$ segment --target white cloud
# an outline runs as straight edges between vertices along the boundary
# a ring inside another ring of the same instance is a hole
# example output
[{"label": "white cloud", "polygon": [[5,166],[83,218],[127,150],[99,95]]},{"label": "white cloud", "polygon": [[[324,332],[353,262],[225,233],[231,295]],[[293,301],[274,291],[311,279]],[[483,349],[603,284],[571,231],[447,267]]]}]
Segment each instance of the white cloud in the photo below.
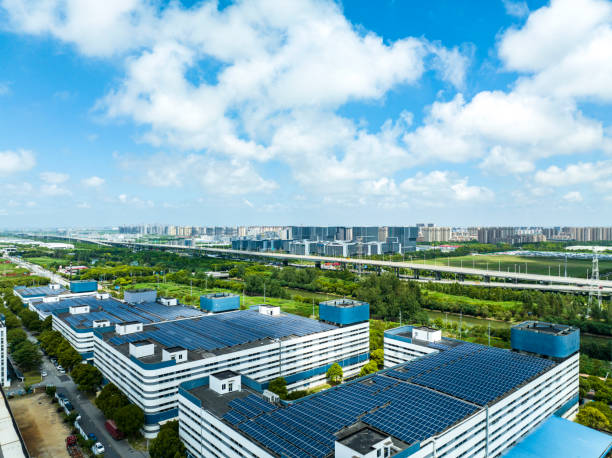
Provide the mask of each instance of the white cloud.
[{"label": "white cloud", "polygon": [[569,202],[573,202],[574,203],[583,201],[583,198],[580,192],[576,191],[572,191],[567,193],[563,196],[563,199]]},{"label": "white cloud", "polygon": [[117,198],[119,203],[133,206],[143,208],[153,208],[155,205],[152,200],[144,200],[139,197],[135,196],[129,196],[126,194],[120,194]]},{"label": "white cloud", "polygon": [[535,179],[540,184],[552,187],[560,187],[586,183],[595,184],[600,181],[612,176],[612,161],[602,161],[595,163],[584,163],[570,164],[564,169],[551,165],[548,169],[536,172]]},{"label": "white cloud", "polygon": [[527,163],[536,159],[555,155],[580,153],[607,147],[601,123],[585,118],[573,103],[515,92],[485,91],[479,93],[468,103],[460,93],[450,102],[434,102],[424,125],[405,135],[404,139],[419,161],[438,160],[461,162],[493,154],[493,164],[501,151],[513,151],[514,159],[521,163],[520,169],[528,169]]},{"label": "white cloud", "polygon": [[45,182],[49,184],[60,184],[66,182],[69,178],[68,174],[56,172],[52,172],[48,171],[49,172],[43,172],[39,175],[41,179]]},{"label": "white cloud", "polygon": [[548,94],[557,97],[578,97],[599,100],[612,101],[612,87],[609,83],[612,79],[612,2],[605,0],[552,0],[550,6],[541,8],[531,14],[525,25],[521,29],[511,28],[503,34],[499,46],[499,54],[507,69],[530,73],[534,75],[520,81],[518,86],[520,90],[540,94]]},{"label": "white cloud", "polygon": [[11,91],[10,86],[10,82],[2,81],[0,81],[0,96],[4,96],[10,94]]},{"label": "white cloud", "polygon": [[91,208],[91,205],[89,203],[85,202],[80,202],[77,204],[77,208],[87,209]]},{"label": "white cloud", "polygon": [[198,154],[174,155],[160,153],[145,159],[120,158],[120,165],[125,169],[142,171],[141,179],[144,184],[157,187],[179,187],[197,185],[214,194],[239,195],[257,192],[269,192],[277,188],[277,184],[260,176],[250,162],[234,160],[226,161],[213,158]]},{"label": "white cloud", "polygon": [[529,158],[524,158],[517,151],[497,145],[493,147],[487,157],[480,163],[480,168],[489,172],[500,175],[513,174],[520,174],[533,171],[535,166]]},{"label": "white cloud", "polygon": [[505,9],[507,14],[515,17],[520,18],[526,17],[529,13],[529,8],[526,1],[522,0],[518,1],[510,0],[502,0]]},{"label": "white cloud", "polygon": [[97,176],[93,176],[82,180],[82,184],[89,187],[98,187],[102,186],[105,182],[105,180],[104,179]]},{"label": "white cloud", "polygon": [[427,174],[420,172],[413,177],[405,180],[399,185],[400,189],[403,193],[407,193],[416,200],[423,199],[432,204],[437,204],[440,206],[446,206],[450,201],[475,203],[480,202],[491,201],[494,197],[494,193],[489,189],[485,187],[469,185],[467,177],[461,178],[448,171],[433,171]]},{"label": "white cloud", "polygon": [[[117,56],[125,62],[126,74],[122,81],[97,103],[97,109],[110,118],[127,118],[150,129],[143,138],[157,147],[162,145],[206,152],[213,160],[198,181],[209,189],[234,193],[274,189],[275,184],[258,176],[253,163],[277,160],[286,163],[300,185],[319,190],[324,183],[328,192],[342,192],[360,179],[378,179],[411,163],[410,153],[400,139],[410,124],[408,114],[381,127],[361,125],[337,113],[345,103],[357,101],[382,101],[390,90],[415,83],[430,66],[443,80],[462,88],[470,59],[461,48],[448,49],[424,39],[408,37],[392,41],[351,25],[335,2],[322,0],[298,0],[282,4],[268,0],[235,3],[219,11],[215,2],[204,2],[185,9],[177,2],[161,8],[144,1],[91,2],[82,0],[3,0],[14,29],[26,33],[52,35],[91,56]],[[153,182],[177,184],[176,175],[184,176],[179,164],[164,175],[152,170]],[[215,164],[222,168],[216,177],[210,170]],[[220,71],[204,70],[211,65]]]},{"label": "white cloud", "polygon": [[44,184],[40,186],[40,191],[42,195],[51,197],[62,196],[70,195],[71,193],[69,190],[57,184],[53,183],[54,184]]},{"label": "white cloud", "polygon": [[10,150],[0,151],[0,176],[7,176],[16,173],[29,170],[35,166],[36,162],[34,154],[30,151],[21,149],[14,151]]}]

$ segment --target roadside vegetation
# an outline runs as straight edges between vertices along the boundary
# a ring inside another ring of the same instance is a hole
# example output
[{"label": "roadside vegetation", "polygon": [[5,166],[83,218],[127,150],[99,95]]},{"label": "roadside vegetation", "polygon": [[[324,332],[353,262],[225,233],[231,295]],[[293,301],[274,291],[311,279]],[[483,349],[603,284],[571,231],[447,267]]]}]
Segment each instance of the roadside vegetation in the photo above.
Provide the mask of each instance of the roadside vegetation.
[{"label": "roadside vegetation", "polygon": [[[395,326],[401,319],[403,323],[428,324],[442,328],[446,335],[483,343],[489,343],[488,323],[464,324],[460,330],[456,320],[440,320],[436,313],[462,314],[465,319],[494,320],[490,335],[492,346],[509,347],[509,340],[502,331],[495,330],[503,322],[506,329],[513,323],[533,319],[569,324],[580,328],[583,335],[590,334],[602,337],[588,341],[583,338],[581,368],[586,373],[605,375],[612,352],[612,308],[608,302],[600,309],[592,303],[588,319],[586,296],[528,290],[515,290],[464,285],[459,283],[420,283],[399,280],[394,274],[383,272],[379,275],[363,275],[344,269],[339,270],[264,264],[239,260],[229,260],[213,257],[147,250],[135,251],[125,248],[97,247],[79,243],[71,254],[64,250],[24,249],[22,255],[28,259],[45,258],[58,259],[58,265],[64,265],[69,258],[73,264],[84,264],[91,267],[78,278],[96,278],[119,298],[124,289],[153,286],[161,294],[176,297],[184,304],[198,306],[200,295],[211,292],[226,291],[241,294],[243,308],[264,302],[268,303],[279,306],[286,312],[309,316],[318,315],[317,303],[327,299],[345,297],[370,302],[372,319]],[[482,254],[510,250],[511,246],[465,243],[451,255],[425,252],[425,256],[437,257],[436,263],[443,263],[442,257],[450,257],[450,263],[461,262],[461,257],[475,252],[482,255],[467,257],[476,263],[485,259]],[[382,329],[377,325],[372,325],[371,349],[382,348]],[[229,271],[230,279],[214,279],[207,274],[211,271]],[[563,246],[536,244],[529,249],[558,249]],[[542,258],[528,258],[527,262],[543,263]],[[488,267],[492,270],[500,267],[497,261]],[[518,258],[512,257],[513,265],[519,263]],[[568,275],[572,265],[568,259]],[[608,268],[601,262],[602,272]]]}]

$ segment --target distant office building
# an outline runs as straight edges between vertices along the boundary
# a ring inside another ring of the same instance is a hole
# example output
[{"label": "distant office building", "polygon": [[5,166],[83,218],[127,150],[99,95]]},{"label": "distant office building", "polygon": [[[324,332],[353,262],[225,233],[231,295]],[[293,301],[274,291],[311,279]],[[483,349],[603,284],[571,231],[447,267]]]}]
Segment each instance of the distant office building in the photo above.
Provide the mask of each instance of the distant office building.
[{"label": "distant office building", "polygon": [[428,226],[422,228],[421,232],[423,237],[423,242],[446,242],[450,240],[451,236],[451,227],[444,227]]}]

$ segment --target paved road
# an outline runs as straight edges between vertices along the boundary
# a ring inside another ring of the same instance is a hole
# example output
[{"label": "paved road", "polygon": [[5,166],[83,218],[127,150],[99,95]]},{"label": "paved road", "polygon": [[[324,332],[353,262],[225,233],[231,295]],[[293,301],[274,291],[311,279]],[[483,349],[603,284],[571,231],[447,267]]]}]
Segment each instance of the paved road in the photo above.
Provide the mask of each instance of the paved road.
[{"label": "paved road", "polygon": [[41,370],[46,371],[48,375],[41,385],[51,384],[56,386],[58,391],[65,394],[81,416],[80,424],[87,433],[94,433],[105,448],[105,458],[122,458],[126,457],[141,458],[148,458],[148,453],[137,451],[131,448],[126,440],[117,441],[113,439],[104,427],[105,419],[100,410],[95,407],[84,394],[79,391],[70,377],[59,374],[54,366],[45,355],[43,358],[43,362]]}]

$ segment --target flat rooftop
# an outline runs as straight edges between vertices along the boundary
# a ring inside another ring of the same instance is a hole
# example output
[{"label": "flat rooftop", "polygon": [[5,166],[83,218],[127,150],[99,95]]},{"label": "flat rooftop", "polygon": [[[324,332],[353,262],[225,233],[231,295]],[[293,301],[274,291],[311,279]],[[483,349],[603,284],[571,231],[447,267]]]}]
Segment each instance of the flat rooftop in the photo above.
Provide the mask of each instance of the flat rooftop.
[{"label": "flat rooftop", "polygon": [[52,289],[48,286],[38,286],[34,287],[16,288],[15,291],[21,296],[25,298],[34,297],[52,296],[62,294],[67,292],[66,288],[61,287],[58,289]]},{"label": "flat rooftop", "polygon": [[[283,313],[274,316],[262,314],[254,310],[241,310],[212,315],[208,315],[186,320],[161,323],[145,326],[142,332],[124,335],[117,335],[113,332],[108,332],[103,335],[105,340],[114,346],[120,351],[127,352],[127,343],[137,340],[147,339],[155,342],[162,348],[179,346],[189,350],[189,359],[205,357],[209,354],[221,354],[255,346],[267,344],[274,339],[282,339],[294,336],[302,336],[334,329],[335,326],[300,316]],[[157,362],[153,359],[145,362]]]},{"label": "flat rooftop", "polygon": [[578,330],[577,328],[571,326],[544,322],[534,321],[527,321],[513,326],[513,328],[522,330],[555,335],[565,335],[570,334]]},{"label": "flat rooftop", "polygon": [[349,299],[334,299],[336,300],[332,300],[321,302],[320,305],[328,305],[338,307],[353,307],[360,306],[366,304],[366,302]]},{"label": "flat rooftop", "polygon": [[[113,298],[99,299],[94,296],[85,296],[61,300],[58,302],[33,304],[37,309],[49,313],[56,312],[57,317],[76,329],[88,329],[93,328],[93,321],[107,320],[112,324],[131,322],[154,323],[177,319],[202,316],[202,312],[194,308],[182,306],[166,306],[156,302],[146,302],[135,304],[124,303]],[[72,315],[66,312],[62,313],[62,310],[67,310],[70,306],[90,305],[90,313]]]},{"label": "flat rooftop", "polygon": [[333,455],[335,438],[343,438],[365,426],[384,437],[391,437],[394,443],[403,443],[405,447],[441,433],[526,383],[556,365],[553,361],[496,348],[465,342],[448,350],[426,356],[364,378],[335,387],[296,401],[290,405],[261,411],[234,406],[222,417],[229,425],[250,437],[276,456],[323,456]]},{"label": "flat rooftop", "polygon": [[337,439],[339,442],[357,452],[364,455],[372,451],[373,446],[388,438],[388,436],[366,426],[351,433],[342,438]]}]

